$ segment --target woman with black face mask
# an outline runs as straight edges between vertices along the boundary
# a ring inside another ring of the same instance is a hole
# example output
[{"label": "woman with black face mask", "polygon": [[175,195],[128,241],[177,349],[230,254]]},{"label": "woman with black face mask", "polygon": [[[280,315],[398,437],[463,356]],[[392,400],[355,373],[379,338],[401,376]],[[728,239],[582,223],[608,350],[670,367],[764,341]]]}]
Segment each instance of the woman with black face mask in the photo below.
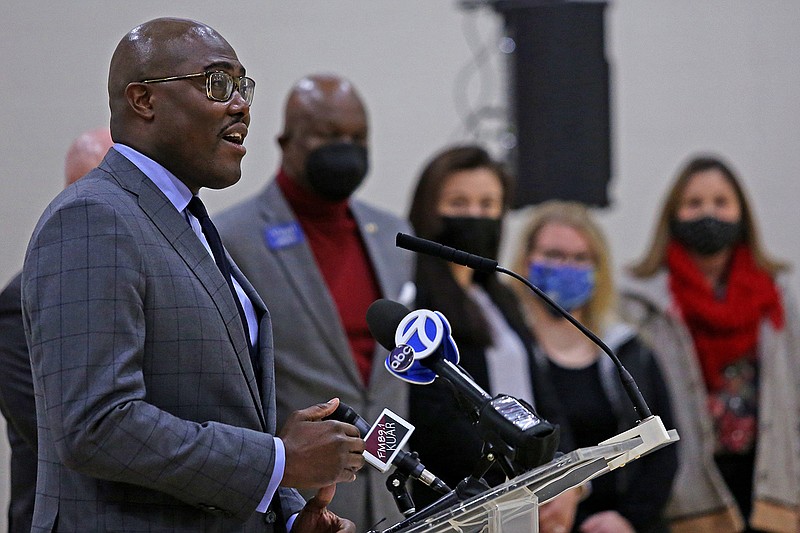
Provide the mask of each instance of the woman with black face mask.
[{"label": "woman with black face mask", "polygon": [[[416,307],[441,311],[448,320],[461,357],[460,364],[470,373],[477,383],[491,394],[504,393],[534,404],[536,390],[531,371],[530,336],[513,293],[492,274],[479,274],[468,268],[418,254],[415,279],[417,290]],[[511,179],[501,165],[493,160],[485,150],[476,146],[460,146],[444,150],[429,162],[419,178],[413,198],[409,218],[417,236],[489,258],[496,258],[500,241],[502,219],[509,201]],[[411,439],[411,448],[418,452],[425,465],[452,487],[472,473],[481,455],[481,443],[476,430],[447,385],[438,380],[431,385],[410,387],[410,418],[416,429]],[[432,502],[438,496],[417,483],[414,487],[414,498],[418,508]],[[505,480],[499,468],[493,467],[484,478],[492,486]]]},{"label": "woman with black face mask", "polygon": [[786,266],[768,257],[761,245],[752,211],[739,180],[725,163],[713,157],[695,157],[683,168],[666,198],[652,243],[643,259],[631,268],[623,292],[623,311],[653,344],[675,401],[673,408],[681,441],[678,446],[681,464],[667,510],[674,531],[755,531],[794,532],[800,530],[800,399],[798,373],[800,358],[800,317],[786,286]]}]

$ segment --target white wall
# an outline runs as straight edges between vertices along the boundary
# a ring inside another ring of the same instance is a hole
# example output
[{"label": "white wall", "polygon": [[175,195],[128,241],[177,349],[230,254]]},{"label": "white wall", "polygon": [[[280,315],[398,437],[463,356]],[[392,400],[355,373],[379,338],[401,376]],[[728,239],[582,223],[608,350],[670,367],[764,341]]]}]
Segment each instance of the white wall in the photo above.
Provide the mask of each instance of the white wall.
[{"label": "white wall", "polygon": [[[182,16],[204,21],[219,30],[234,46],[257,86],[242,182],[228,191],[203,193],[213,212],[259,189],[277,165],[276,136],[285,92],[296,79],[309,72],[334,71],[350,77],[360,89],[371,111],[373,171],[360,195],[400,215],[407,209],[411,184],[423,161],[445,144],[464,138],[454,96],[465,94],[471,105],[503,105],[504,83],[501,54],[491,52],[488,63],[465,83],[457,75],[472,62],[472,42],[493,42],[500,34],[500,23],[491,11],[463,12],[453,0],[306,0],[302,2],[246,0],[230,3],[203,0],[163,2],[152,0],[125,3],[97,0],[77,2],[12,2],[5,3],[0,23],[0,56],[3,138],[0,148],[3,193],[0,197],[0,284],[4,284],[20,268],[27,240],[39,214],[63,183],[63,155],[72,138],[83,130],[108,122],[105,82],[110,55],[121,36],[138,23],[157,16]],[[611,208],[600,213],[619,265],[639,255],[645,245],[661,195],[681,162],[694,150],[712,150],[728,156],[748,184],[769,250],[800,265],[800,251],[794,233],[799,224],[800,168],[800,68],[796,65],[800,43],[800,3],[795,0],[615,0],[607,13],[607,52],[612,68],[614,176]],[[7,471],[7,443],[0,443],[0,466]],[[0,482],[0,504],[8,500],[6,476]]]}]

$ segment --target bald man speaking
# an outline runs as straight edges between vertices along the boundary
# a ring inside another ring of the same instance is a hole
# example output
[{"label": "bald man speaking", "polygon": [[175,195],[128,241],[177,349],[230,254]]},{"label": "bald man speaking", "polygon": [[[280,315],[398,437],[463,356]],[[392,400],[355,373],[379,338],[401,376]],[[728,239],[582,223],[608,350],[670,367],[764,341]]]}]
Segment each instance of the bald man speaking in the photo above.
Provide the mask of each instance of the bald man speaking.
[{"label": "bald man speaking", "polygon": [[[108,83],[113,145],[99,167],[60,194],[46,209],[34,231],[26,255],[22,280],[23,319],[30,352],[39,432],[39,473],[32,531],[41,531],[324,532],[355,532],[355,526],[326,509],[339,483],[352,481],[363,464],[363,443],[355,426],[323,419],[338,407],[335,397],[291,414],[277,432],[275,412],[275,386],[270,314],[253,288],[231,260],[198,194],[202,188],[223,189],[239,181],[255,86],[230,44],[210,26],[185,19],[161,18],[137,26],[121,40],[112,56]],[[307,504],[294,488],[314,489]]]}]

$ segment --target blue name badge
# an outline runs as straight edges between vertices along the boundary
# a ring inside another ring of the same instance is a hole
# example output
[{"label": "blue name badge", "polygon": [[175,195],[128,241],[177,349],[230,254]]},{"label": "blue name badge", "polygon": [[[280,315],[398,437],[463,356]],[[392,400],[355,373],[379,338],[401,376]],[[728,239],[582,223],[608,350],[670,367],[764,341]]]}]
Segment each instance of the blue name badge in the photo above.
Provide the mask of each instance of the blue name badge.
[{"label": "blue name badge", "polygon": [[265,238],[267,246],[272,250],[278,250],[299,244],[304,241],[304,235],[302,229],[297,221],[294,221],[267,227],[265,230]]}]

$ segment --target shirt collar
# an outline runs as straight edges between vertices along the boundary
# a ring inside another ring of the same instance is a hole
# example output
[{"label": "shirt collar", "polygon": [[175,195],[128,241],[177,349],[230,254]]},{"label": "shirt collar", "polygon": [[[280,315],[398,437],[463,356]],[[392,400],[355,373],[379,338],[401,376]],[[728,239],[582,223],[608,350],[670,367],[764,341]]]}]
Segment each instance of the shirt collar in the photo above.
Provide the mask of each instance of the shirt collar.
[{"label": "shirt collar", "polygon": [[186,208],[193,195],[186,185],[173,174],[160,164],[132,148],[126,145],[119,143],[115,143],[113,148],[130,161],[153,182],[179,212],[183,212]]},{"label": "shirt collar", "polygon": [[345,220],[351,218],[349,211],[349,198],[338,201],[331,201],[323,198],[298,184],[281,169],[277,172],[276,181],[285,198],[296,215],[300,218],[308,220],[322,220],[326,221],[337,220]]}]

